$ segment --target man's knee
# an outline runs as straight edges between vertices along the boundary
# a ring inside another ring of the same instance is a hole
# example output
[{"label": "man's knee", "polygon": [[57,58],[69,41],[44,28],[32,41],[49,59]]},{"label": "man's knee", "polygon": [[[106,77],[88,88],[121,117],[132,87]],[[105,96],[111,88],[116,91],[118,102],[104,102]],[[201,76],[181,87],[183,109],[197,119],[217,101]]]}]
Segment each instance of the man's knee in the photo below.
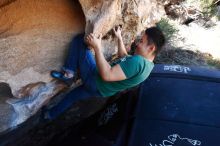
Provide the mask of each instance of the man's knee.
[{"label": "man's knee", "polygon": [[84,41],[84,33],[82,34],[77,34],[73,39],[71,43],[72,48],[73,46],[78,47],[86,47],[86,45]]},{"label": "man's knee", "polygon": [[74,38],[74,40],[77,40],[79,42],[84,42],[84,38],[85,34],[83,33],[79,34],[77,34]]}]

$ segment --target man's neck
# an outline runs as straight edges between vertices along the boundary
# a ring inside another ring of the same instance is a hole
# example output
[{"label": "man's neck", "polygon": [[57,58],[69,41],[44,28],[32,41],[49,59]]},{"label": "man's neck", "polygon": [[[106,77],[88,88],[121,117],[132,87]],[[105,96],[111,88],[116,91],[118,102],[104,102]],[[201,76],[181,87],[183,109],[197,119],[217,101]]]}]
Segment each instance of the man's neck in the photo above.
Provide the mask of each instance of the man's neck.
[{"label": "man's neck", "polygon": [[156,57],[150,54],[146,55],[138,54],[136,54],[142,56],[143,57],[151,62],[153,62],[155,58]]},{"label": "man's neck", "polygon": [[144,58],[148,59],[150,62],[153,62],[155,58],[155,56],[148,56]]}]

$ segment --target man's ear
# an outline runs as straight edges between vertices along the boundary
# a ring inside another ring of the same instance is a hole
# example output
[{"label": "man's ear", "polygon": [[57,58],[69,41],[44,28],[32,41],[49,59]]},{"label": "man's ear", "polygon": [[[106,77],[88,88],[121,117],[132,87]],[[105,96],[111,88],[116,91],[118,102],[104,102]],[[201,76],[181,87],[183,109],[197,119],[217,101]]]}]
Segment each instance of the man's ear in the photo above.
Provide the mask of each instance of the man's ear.
[{"label": "man's ear", "polygon": [[149,48],[150,51],[154,53],[156,50],[156,48],[154,44],[151,44]]}]

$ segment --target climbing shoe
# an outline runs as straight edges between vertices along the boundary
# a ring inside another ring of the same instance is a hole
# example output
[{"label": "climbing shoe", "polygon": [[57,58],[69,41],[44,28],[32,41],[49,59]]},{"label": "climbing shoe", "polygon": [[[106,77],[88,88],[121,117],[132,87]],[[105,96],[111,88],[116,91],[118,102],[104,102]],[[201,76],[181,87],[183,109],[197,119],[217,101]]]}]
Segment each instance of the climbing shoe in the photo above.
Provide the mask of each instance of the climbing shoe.
[{"label": "climbing shoe", "polygon": [[51,75],[52,77],[61,81],[62,81],[69,86],[71,86],[74,81],[75,81],[75,77],[74,76],[70,78],[65,76],[65,71],[59,71],[61,72],[57,71],[53,70],[52,72],[51,70]]}]

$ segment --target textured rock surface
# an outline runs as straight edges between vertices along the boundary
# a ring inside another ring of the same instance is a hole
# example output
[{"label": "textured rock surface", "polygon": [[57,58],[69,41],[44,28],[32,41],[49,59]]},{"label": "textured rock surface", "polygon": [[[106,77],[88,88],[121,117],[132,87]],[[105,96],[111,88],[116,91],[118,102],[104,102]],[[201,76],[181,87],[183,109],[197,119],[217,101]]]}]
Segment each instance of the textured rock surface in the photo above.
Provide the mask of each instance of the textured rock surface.
[{"label": "textured rock surface", "polygon": [[[7,112],[10,112],[10,118],[5,120],[15,120],[14,116],[19,115],[18,121],[15,125],[23,122],[38,111],[44,104],[56,94],[61,91],[64,87],[59,84],[52,81],[49,75],[50,70],[55,69],[59,69],[63,64],[71,38],[77,34],[85,31],[87,34],[91,32],[104,35],[103,42],[105,56],[109,57],[117,51],[117,43],[110,30],[116,25],[122,25],[123,29],[123,36],[127,49],[138,34],[148,26],[154,25],[165,12],[162,6],[157,4],[157,0],[78,0],[80,1],[66,0],[4,0],[0,2],[0,82],[4,82],[10,85],[13,95],[22,98],[18,100],[10,100],[10,105],[6,103],[6,97],[0,102]],[[26,111],[22,114],[20,111]]]},{"label": "textured rock surface", "polygon": [[[132,1],[124,0],[81,0],[77,1],[67,0],[37,0],[4,0],[0,2],[0,81],[9,83],[13,92],[28,84],[41,81],[45,82],[49,82],[50,80],[48,73],[51,69],[59,69],[63,62],[71,38],[76,34],[84,31],[85,28],[86,33],[93,32],[97,34],[101,33],[105,35],[116,25],[121,24],[123,27],[123,36],[127,47],[129,47],[134,37],[138,34],[147,26],[154,24],[164,12],[162,7],[157,4],[156,0],[136,0]],[[103,42],[106,56],[109,56],[117,50],[115,39],[108,35]]]},{"label": "textured rock surface", "polygon": [[8,104],[5,104],[6,101],[13,96],[11,92],[11,90],[8,84],[2,83],[0,83],[0,106],[1,110],[0,115],[1,119],[0,117],[0,132],[1,132],[9,128],[10,126],[9,122],[11,122],[12,121],[14,116],[15,116],[15,114],[13,110],[13,107]]},{"label": "textured rock surface", "polygon": [[82,7],[84,13],[86,17],[86,33],[94,32],[96,34],[101,34],[99,33],[105,34],[112,28],[115,23],[116,19],[116,16],[120,14],[120,0],[79,0],[80,3]]},{"label": "textured rock surface", "polygon": [[85,25],[84,16],[79,3],[71,0],[46,0],[48,1],[40,0],[37,1],[33,0],[11,0],[11,4],[9,0],[0,2],[1,9],[0,7],[0,81],[9,83],[13,91],[14,91],[27,84],[42,81],[47,83],[50,79],[48,72],[52,69],[57,69],[61,66],[65,56],[70,39],[76,34],[83,31]]}]

